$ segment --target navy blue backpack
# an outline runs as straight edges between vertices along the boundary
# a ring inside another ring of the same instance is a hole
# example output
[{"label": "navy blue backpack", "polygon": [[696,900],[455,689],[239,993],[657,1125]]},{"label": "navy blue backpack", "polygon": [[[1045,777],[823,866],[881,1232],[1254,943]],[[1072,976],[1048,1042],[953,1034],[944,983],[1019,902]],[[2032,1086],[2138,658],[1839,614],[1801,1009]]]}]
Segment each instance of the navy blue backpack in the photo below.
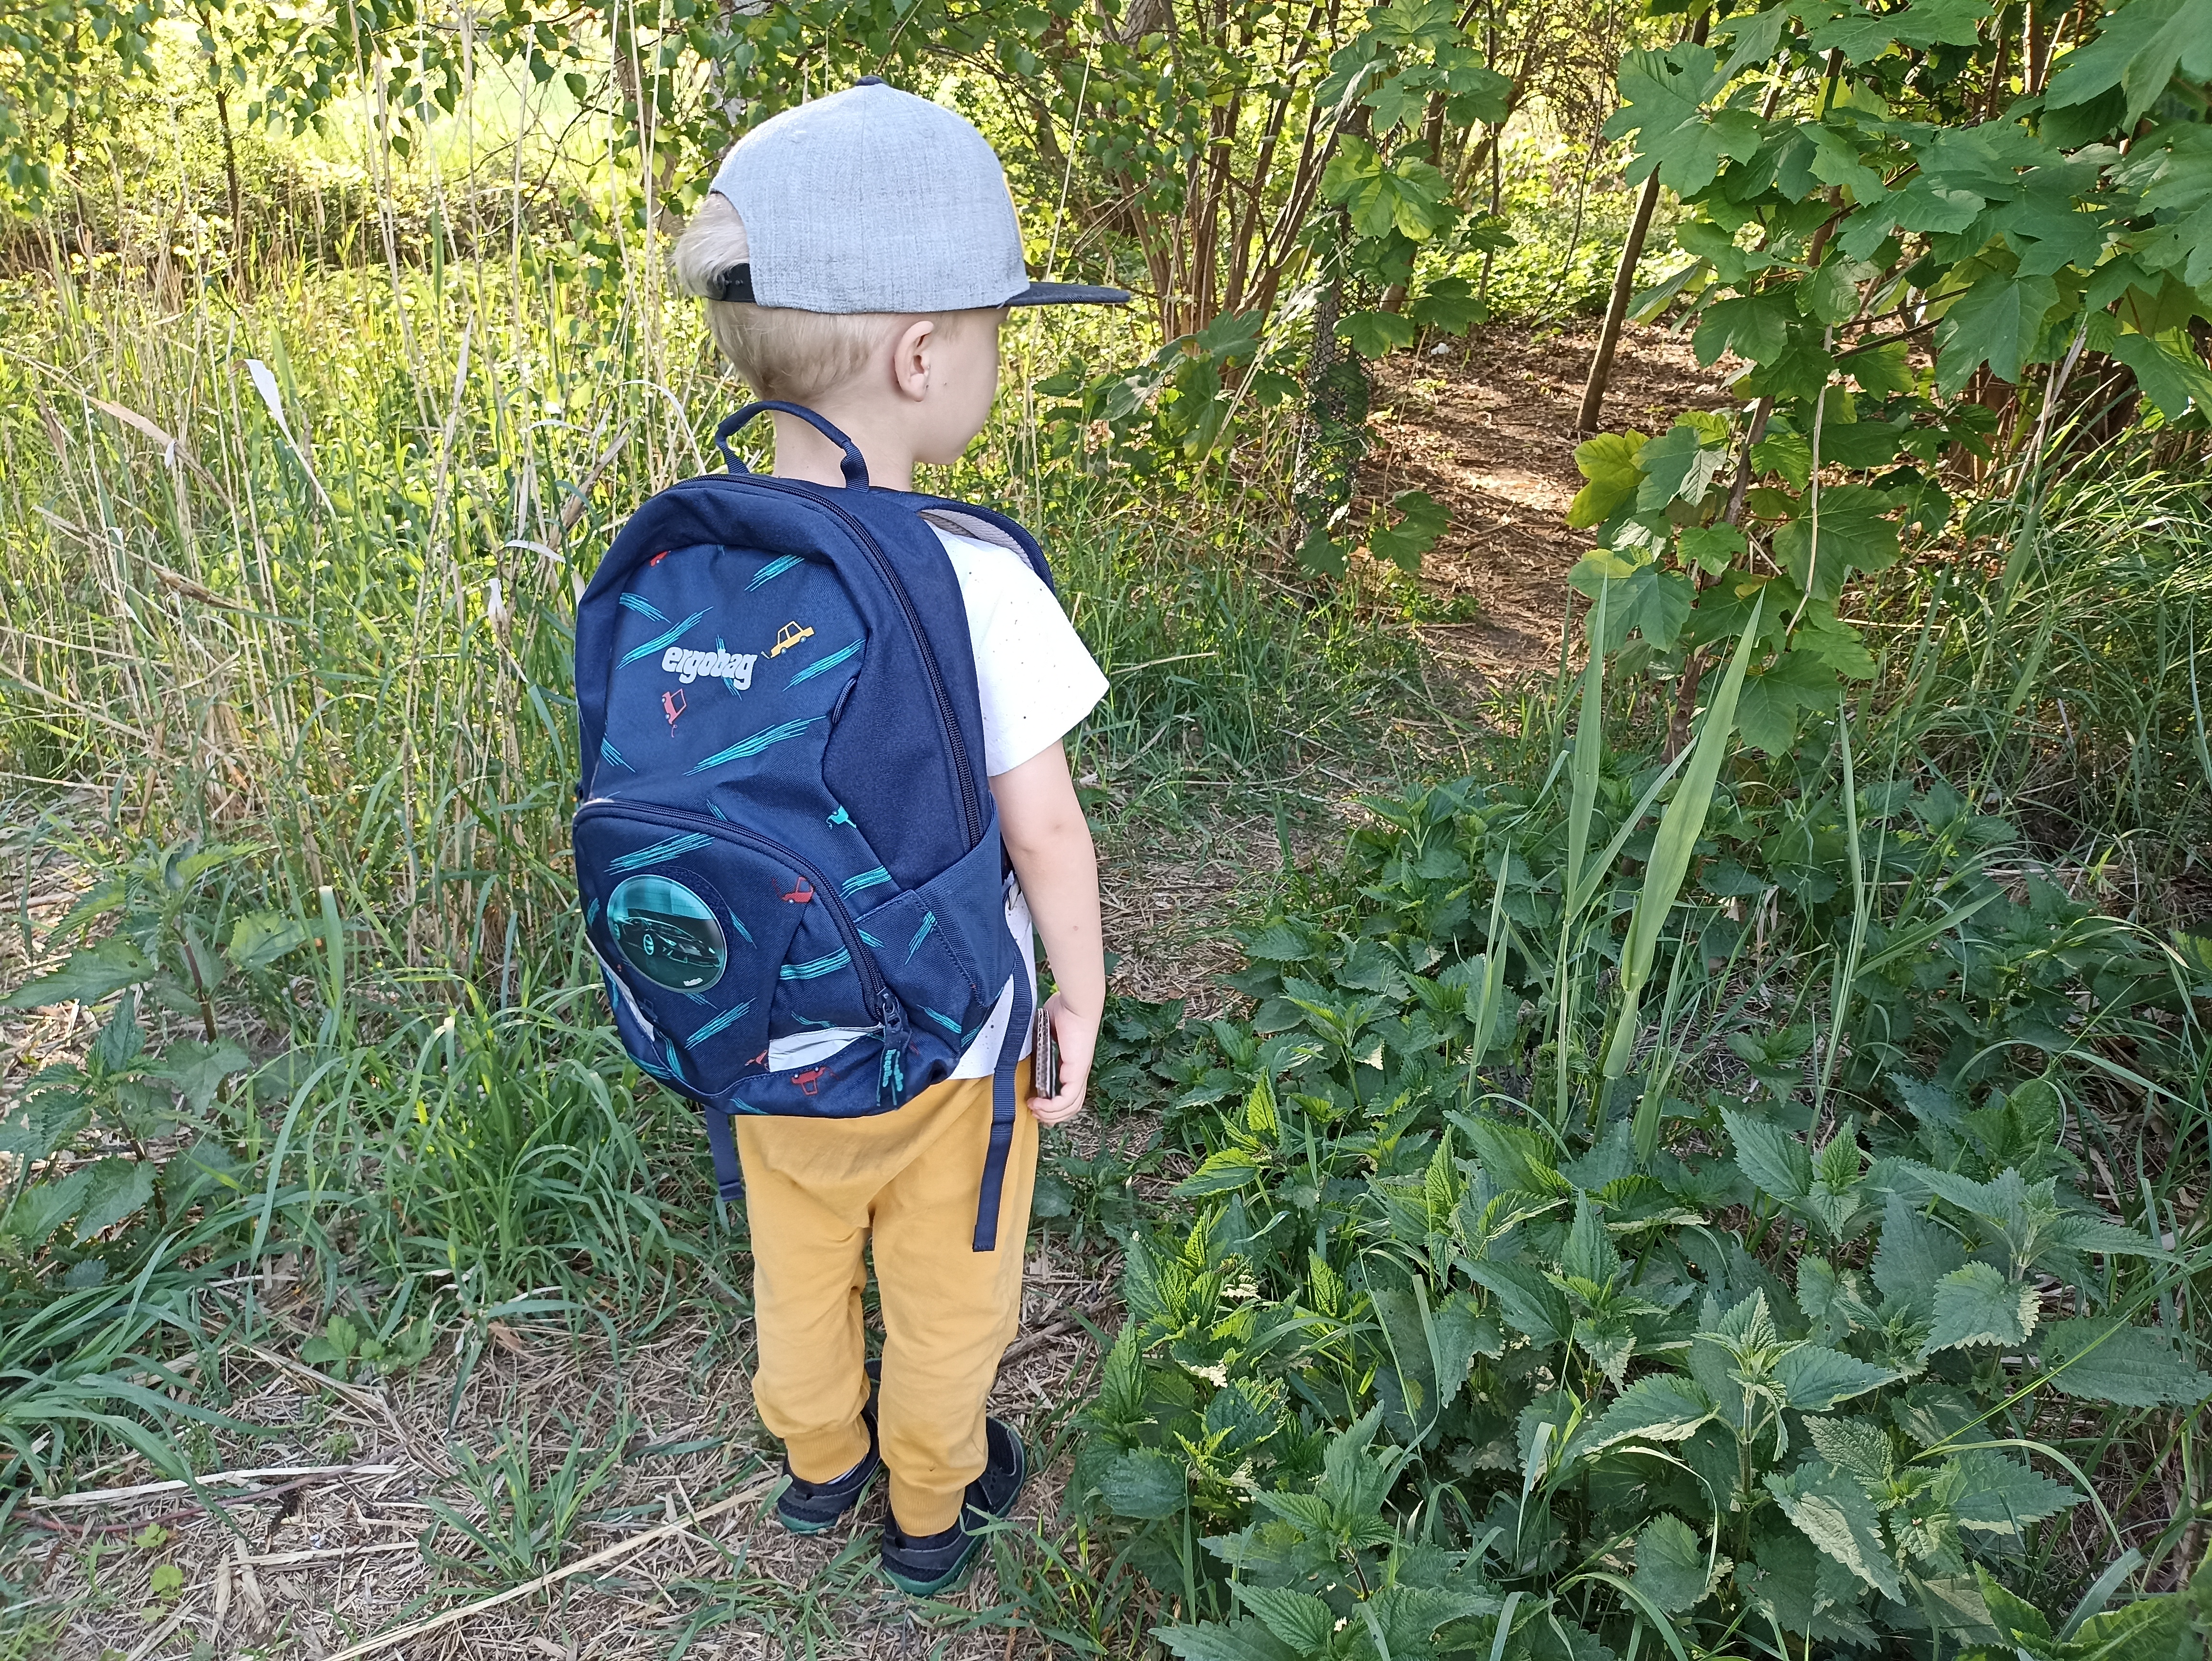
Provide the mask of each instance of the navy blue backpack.
[{"label": "navy blue backpack", "polygon": [[[639,1067],[702,1106],[721,1197],[743,1193],[730,1115],[774,1114],[845,1119],[892,1110],[951,1074],[1012,983],[1013,1007],[1000,1056],[974,1249],[992,1250],[1016,1107],[1013,1074],[1032,1013],[1030,983],[1005,917],[1006,860],[988,780],[972,648],[955,570],[923,514],[941,514],[950,528],[1018,550],[1049,586],[1050,570],[1033,538],[1005,517],[962,502],[870,487],[858,447],[819,416],[794,405],[764,401],[729,417],[714,435],[730,472],[685,479],[647,500],[617,534],[577,608],[575,673],[582,758],[572,839],[586,932],[603,967],[620,1037]],[[843,448],[843,488],[748,473],[727,441],[747,420],[770,408],[803,417]]]}]

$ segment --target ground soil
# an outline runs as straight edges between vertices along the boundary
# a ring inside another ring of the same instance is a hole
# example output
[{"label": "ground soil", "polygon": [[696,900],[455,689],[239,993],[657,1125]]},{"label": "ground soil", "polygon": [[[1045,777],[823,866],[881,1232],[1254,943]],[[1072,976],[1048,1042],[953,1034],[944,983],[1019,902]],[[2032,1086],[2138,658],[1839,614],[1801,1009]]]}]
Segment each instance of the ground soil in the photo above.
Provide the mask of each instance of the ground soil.
[{"label": "ground soil", "polygon": [[[1505,715],[1515,686],[1555,674],[1568,602],[1567,571],[1592,544],[1565,524],[1568,506],[1583,483],[1574,459],[1577,415],[1596,340],[1593,322],[1559,328],[1499,324],[1478,330],[1440,355],[1399,354],[1380,365],[1370,422],[1374,439],[1358,481],[1361,502],[1382,503],[1400,491],[1419,489],[1450,508],[1451,526],[1424,560],[1421,581],[1467,620],[1419,624],[1437,690],[1468,729],[1492,726]],[[1240,962],[1224,932],[1231,921],[1261,916],[1280,874],[1285,852],[1272,815],[1225,807],[1168,827],[1146,822],[1109,827],[1101,846],[1107,941],[1118,955],[1113,989],[1145,999],[1183,998],[1194,1014],[1216,1015],[1234,1001],[1218,977]],[[1681,410],[1725,405],[1724,366],[1700,369],[1686,341],[1661,328],[1629,328],[1623,336],[1600,422],[1601,431],[1662,431]],[[1358,781],[1330,766],[1316,766],[1301,792],[1322,807],[1288,824],[1292,863],[1307,867],[1339,850],[1360,794],[1396,782],[1395,776]],[[1373,757],[1377,771],[1389,776],[1402,758]]]},{"label": "ground soil", "polygon": [[[1403,490],[1420,489],[1451,509],[1451,526],[1424,561],[1424,582],[1473,600],[1479,614],[1468,623],[1424,625],[1431,648],[1474,669],[1492,693],[1525,676],[1549,676],[1559,663],[1568,569],[1590,545],[1585,533],[1567,528],[1566,509],[1583,482],[1575,463],[1576,418],[1597,338],[1594,322],[1559,328],[1498,325],[1478,330],[1439,356],[1397,355],[1380,367],[1370,423],[1376,441],[1361,471],[1361,496],[1380,502]],[[1686,408],[1717,408],[1729,403],[1721,368],[1699,368],[1686,340],[1658,328],[1629,328],[1620,342],[1599,429],[1657,433]]]}]

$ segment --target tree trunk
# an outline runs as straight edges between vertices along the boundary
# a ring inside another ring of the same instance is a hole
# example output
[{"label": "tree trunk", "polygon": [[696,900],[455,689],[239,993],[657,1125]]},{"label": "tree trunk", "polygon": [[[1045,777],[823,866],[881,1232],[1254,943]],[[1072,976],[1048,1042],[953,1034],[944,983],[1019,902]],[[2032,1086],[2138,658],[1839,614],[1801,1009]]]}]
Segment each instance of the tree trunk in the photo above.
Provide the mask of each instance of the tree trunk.
[{"label": "tree trunk", "polygon": [[1372,392],[1364,362],[1334,332],[1344,305],[1344,280],[1340,269],[1330,277],[1316,301],[1305,382],[1305,405],[1293,471],[1293,500],[1306,540],[1328,534],[1355,493],[1358,465],[1366,448],[1366,420]]},{"label": "tree trunk", "polygon": [[[1633,289],[1633,277],[1661,192],[1659,169],[1656,165],[1640,196],[1617,268],[1599,343],[1584,390],[1577,421],[1577,435],[1586,435],[1596,433],[1607,383]],[[1710,11],[1699,15],[1688,36],[1692,44],[1704,44],[1709,28]]]},{"label": "tree trunk", "polygon": [[1596,433],[1612,366],[1624,327],[1634,284],[1634,276],[1661,192],[1660,173],[1656,166],[1641,192],[1619,260],[1598,345],[1588,377],[1577,419],[1577,435],[1589,435]]},{"label": "tree trunk", "polygon": [[214,100],[219,120],[228,186],[232,246],[243,247],[242,194],[235,153],[233,127],[229,113],[227,93],[219,81],[214,88]]}]

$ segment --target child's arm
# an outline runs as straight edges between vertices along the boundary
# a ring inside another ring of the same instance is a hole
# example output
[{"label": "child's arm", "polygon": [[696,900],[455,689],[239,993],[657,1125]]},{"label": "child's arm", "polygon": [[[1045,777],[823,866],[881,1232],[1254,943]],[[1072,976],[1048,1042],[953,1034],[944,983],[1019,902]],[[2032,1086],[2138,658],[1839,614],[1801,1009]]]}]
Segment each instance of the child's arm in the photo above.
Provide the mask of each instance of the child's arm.
[{"label": "child's arm", "polygon": [[1071,781],[1062,745],[1056,740],[1029,760],[990,781],[1007,850],[1059,986],[1046,1006],[1060,1053],[1060,1091],[1055,1097],[1031,1097],[1030,1109],[1041,1123],[1057,1126],[1081,1111],[1103,1006],[1105,982],[1096,854],[1088,826]]}]

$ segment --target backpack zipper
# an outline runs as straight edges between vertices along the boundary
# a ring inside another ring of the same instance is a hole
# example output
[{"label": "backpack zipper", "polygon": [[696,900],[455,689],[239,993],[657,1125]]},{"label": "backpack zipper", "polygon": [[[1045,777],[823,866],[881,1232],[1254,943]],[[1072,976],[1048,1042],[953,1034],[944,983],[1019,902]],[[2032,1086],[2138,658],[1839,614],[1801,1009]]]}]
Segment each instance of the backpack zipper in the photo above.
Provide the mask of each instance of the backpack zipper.
[{"label": "backpack zipper", "polygon": [[983,840],[983,818],[980,804],[980,788],[938,660],[907,589],[888,556],[862,521],[842,507],[794,481],[781,480],[771,475],[749,473],[740,476],[707,473],[697,477],[719,484],[743,478],[750,483],[773,487],[826,508],[852,532],[897,600],[915,640],[959,776],[968,846],[971,849]]},{"label": "backpack zipper", "polygon": [[824,904],[844,942],[863,989],[882,1022],[886,1045],[904,1050],[907,1026],[902,1006],[880,971],[834,880],[820,868],[782,844],[733,823],[684,810],[625,800],[599,799],[585,803],[574,816],[579,823],[591,817],[612,816],[669,822],[750,847],[792,867],[809,880],[816,898]]}]

